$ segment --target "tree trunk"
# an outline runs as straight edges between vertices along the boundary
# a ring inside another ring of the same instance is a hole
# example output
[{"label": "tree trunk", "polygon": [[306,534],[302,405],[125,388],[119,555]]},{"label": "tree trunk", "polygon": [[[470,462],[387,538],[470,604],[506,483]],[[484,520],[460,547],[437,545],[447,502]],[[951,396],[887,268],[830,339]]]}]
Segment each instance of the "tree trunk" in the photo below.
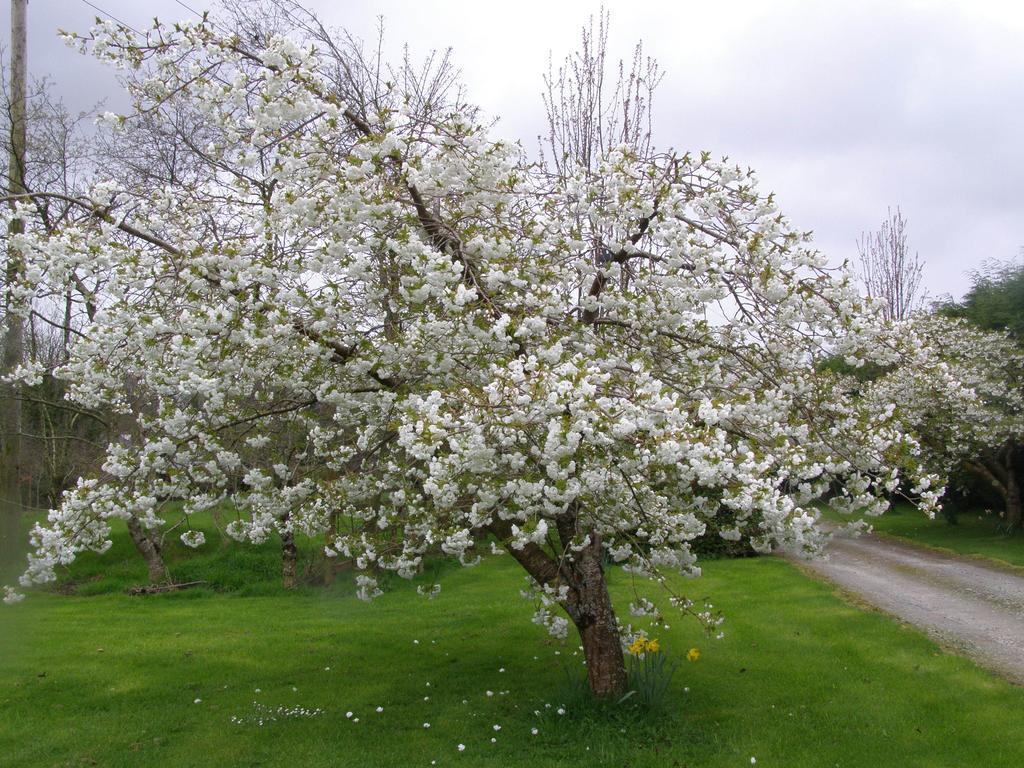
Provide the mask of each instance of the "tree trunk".
[{"label": "tree trunk", "polygon": [[965,462],[966,469],[989,483],[994,490],[1002,497],[1004,505],[1004,526],[1010,532],[1019,530],[1024,522],[1021,491],[1016,465],[1016,447],[1010,442],[998,454],[977,460]]},{"label": "tree trunk", "polygon": [[[329,586],[333,584],[339,568],[337,561],[339,559],[337,556],[331,557],[324,552],[322,555],[324,564],[323,580],[324,586]],[[340,521],[340,514],[337,509],[331,512],[327,543],[333,547],[335,542],[338,537]]]},{"label": "tree trunk", "polygon": [[588,544],[578,551],[574,546],[577,535],[577,516],[567,512],[558,522],[558,531],[563,553],[557,560],[536,543],[529,543],[517,548],[509,544],[513,535],[509,521],[493,520],[487,529],[502,541],[510,555],[540,584],[554,588],[569,587],[562,605],[578,630],[584,650],[590,689],[594,696],[602,698],[624,694],[627,684],[627,678],[616,618],[602,567],[602,549],[599,537],[591,530]]},{"label": "tree trunk", "polygon": [[155,538],[143,529],[140,522],[135,515],[128,518],[127,525],[130,536],[136,548],[144,558],[147,566],[150,583],[155,584],[170,582],[170,575],[162,556],[159,543]]},{"label": "tree trunk", "polygon": [[617,622],[602,568],[600,543],[596,543],[584,548],[573,568],[577,575],[577,599],[569,602],[569,613],[579,633],[584,651],[590,688],[594,695],[601,698],[622,695],[626,690],[627,678]]},{"label": "tree trunk", "polygon": [[1009,532],[1014,532],[1022,528],[1022,515],[1021,490],[1017,475],[1015,463],[1015,449],[1011,446],[1007,451],[1007,455],[1005,460],[1006,468],[1005,519],[1006,527]]},{"label": "tree trunk", "polygon": [[282,581],[284,589],[293,589],[296,585],[296,575],[297,549],[294,539],[294,533],[290,530],[281,532],[282,548]]},{"label": "tree trunk", "polygon": [[22,568],[24,563],[24,551],[27,547],[28,538],[21,535],[21,512],[19,503],[0,496],[0,574],[7,576],[13,575],[16,566]]}]

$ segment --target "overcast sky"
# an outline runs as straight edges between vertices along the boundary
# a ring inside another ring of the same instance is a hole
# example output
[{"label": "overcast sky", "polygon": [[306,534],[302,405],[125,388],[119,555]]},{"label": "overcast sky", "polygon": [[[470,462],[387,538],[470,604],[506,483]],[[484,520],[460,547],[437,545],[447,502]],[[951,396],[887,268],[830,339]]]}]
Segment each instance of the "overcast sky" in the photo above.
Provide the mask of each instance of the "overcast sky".
[{"label": "overcast sky", "polygon": [[[966,273],[988,259],[1018,259],[1024,242],[1024,5],[1017,2],[892,1],[884,2],[789,0],[651,2],[606,0],[611,16],[610,51],[613,58],[628,57],[638,39],[667,73],[655,100],[655,143],[661,148],[711,151],[757,170],[764,190],[776,192],[782,209],[797,228],[814,231],[816,245],[836,262],[857,257],[856,240],[862,231],[878,228],[889,207],[900,206],[908,224],[910,245],[925,261],[925,282],[931,295],[960,294],[970,285]],[[364,38],[373,39],[378,15],[383,16],[392,52],[408,41],[414,54],[452,46],[470,98],[499,120],[495,132],[522,141],[532,150],[543,127],[542,80],[550,51],[557,62],[577,46],[580,28],[601,3],[552,0],[519,0],[513,3],[375,0],[307,1],[328,25],[339,25]],[[50,75],[68,106],[80,110],[105,97],[109,109],[123,108],[113,72],[65,48],[55,37],[56,28],[85,31],[97,12],[82,0],[29,0],[29,72],[35,76]],[[175,0],[90,0],[108,14],[136,27],[147,25],[154,15],[170,22],[193,15]],[[4,12],[3,37],[9,41],[9,16]],[[200,11],[209,3],[183,0]]]}]

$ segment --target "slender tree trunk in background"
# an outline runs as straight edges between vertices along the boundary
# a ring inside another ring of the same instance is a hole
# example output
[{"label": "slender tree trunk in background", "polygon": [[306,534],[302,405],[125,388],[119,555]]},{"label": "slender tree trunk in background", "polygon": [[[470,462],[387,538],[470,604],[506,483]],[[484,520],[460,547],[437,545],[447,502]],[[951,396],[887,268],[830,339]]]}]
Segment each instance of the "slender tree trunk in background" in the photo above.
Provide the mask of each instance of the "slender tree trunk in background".
[{"label": "slender tree trunk in background", "polygon": [[[5,502],[0,510],[4,515],[0,531],[0,557],[7,560],[16,550],[23,491],[22,442],[22,410],[16,385],[0,386],[0,496]],[[24,176],[26,137],[26,22],[27,0],[11,0],[11,64],[10,105],[11,133],[9,141],[8,177],[10,194],[25,194]],[[0,361],[0,376],[7,374],[21,364],[24,354],[24,320],[11,311],[13,307],[11,287],[22,273],[21,257],[9,238],[5,279],[3,355]],[[9,235],[13,236],[24,231],[24,221],[15,218],[10,224]]]},{"label": "slender tree trunk in background", "polygon": [[1005,519],[1007,531],[1014,532],[1020,530],[1024,521],[1022,514],[1022,507],[1021,490],[1017,474],[1015,448],[1011,445],[1008,449],[1005,459],[1006,475],[1006,492],[1005,496],[1006,502]]},{"label": "slender tree trunk in background", "polygon": [[1020,490],[1015,480],[1013,483],[1014,488],[1007,498],[1006,507],[1006,526],[1009,532],[1014,532],[1021,530],[1024,519],[1024,515],[1022,515],[1022,506]]},{"label": "slender tree trunk in background", "polygon": [[[338,569],[337,558],[328,556],[324,553],[322,555],[324,564],[323,581],[326,587],[334,583]],[[340,522],[339,517],[339,512],[336,510],[331,513],[328,537],[327,541],[332,546],[338,535]]]},{"label": "slender tree trunk in background", "polygon": [[26,564],[25,555],[28,548],[28,539],[21,534],[21,504],[0,497],[0,578],[4,579],[6,583],[12,583],[23,570]]},{"label": "slender tree trunk in background", "polygon": [[170,583],[171,579],[169,572],[164,561],[158,541],[151,535],[143,529],[137,517],[133,515],[127,520],[127,525],[130,536],[136,548],[143,557],[146,562],[150,584]]},{"label": "slender tree trunk in background", "polygon": [[73,306],[73,295],[70,288],[66,291],[65,298],[64,325],[62,343],[63,361],[66,362],[70,359],[71,335],[71,329]]},{"label": "slender tree trunk in background", "polygon": [[281,533],[282,547],[282,581],[284,589],[293,589],[296,585],[297,548],[295,542],[294,533],[290,530]]}]

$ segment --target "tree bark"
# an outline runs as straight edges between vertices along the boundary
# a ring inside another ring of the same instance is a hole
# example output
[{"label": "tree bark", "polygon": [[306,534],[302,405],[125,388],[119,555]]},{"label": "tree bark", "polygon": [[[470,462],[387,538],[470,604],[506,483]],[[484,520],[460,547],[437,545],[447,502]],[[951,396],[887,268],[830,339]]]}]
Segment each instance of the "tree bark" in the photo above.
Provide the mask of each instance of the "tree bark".
[{"label": "tree bark", "polygon": [[601,563],[601,549],[598,541],[583,549],[572,569],[577,573],[577,599],[570,604],[569,613],[580,635],[587,664],[588,680],[592,694],[600,698],[622,695],[626,690],[627,678],[617,622]]},{"label": "tree bark", "polygon": [[284,589],[291,589],[295,588],[297,582],[296,577],[297,549],[294,538],[294,533],[290,530],[281,532],[282,548],[282,581]]},{"label": "tree bark", "polygon": [[139,520],[135,515],[128,518],[127,525],[130,536],[136,548],[144,558],[147,566],[150,583],[157,584],[170,582],[170,575],[163,558],[159,543],[155,538],[143,529]]}]

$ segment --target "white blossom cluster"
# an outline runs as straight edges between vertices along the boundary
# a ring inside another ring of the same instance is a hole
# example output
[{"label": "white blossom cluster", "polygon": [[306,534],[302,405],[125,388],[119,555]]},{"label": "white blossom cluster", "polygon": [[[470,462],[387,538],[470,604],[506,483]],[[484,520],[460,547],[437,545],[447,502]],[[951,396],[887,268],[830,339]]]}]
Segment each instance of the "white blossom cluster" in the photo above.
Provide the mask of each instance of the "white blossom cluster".
[{"label": "white blossom cluster", "polygon": [[569,589],[567,585],[541,584],[531,577],[527,576],[528,588],[521,591],[521,596],[533,602],[535,608],[531,621],[544,629],[554,638],[563,640],[567,638],[570,623],[562,614],[558,607],[566,601]]},{"label": "white blossom cluster", "polygon": [[[627,146],[609,152],[598,172],[551,179],[529,163],[519,147],[496,141],[464,114],[423,121],[405,111],[400,93],[379,113],[339,102],[331,83],[329,66],[313,48],[281,37],[255,52],[205,22],[150,29],[143,37],[115,25],[100,25],[80,44],[124,69],[138,111],[167,122],[183,112],[201,119],[208,142],[194,147],[189,178],[136,190],[106,183],[81,205],[83,215],[51,235],[29,232],[19,240],[30,267],[21,290],[25,298],[81,282],[103,284],[97,312],[59,375],[77,405],[119,413],[127,427],[109,446],[101,476],[85,478],[33,533],[34,551],[22,585],[48,581],[81,550],[107,547],[110,520],[136,516],[148,530],[160,527],[162,502],[182,499],[186,513],[229,502],[238,512],[227,533],[257,543],[277,530],[330,536],[327,552],[356,563],[360,598],[381,593],[372,572],[417,575],[427,554],[444,553],[472,566],[497,543],[522,563],[541,550],[570,565],[596,548],[637,574],[700,573],[690,543],[710,529],[766,550],[786,544],[812,551],[822,543],[814,502],[829,495],[839,507],[880,511],[892,482],[929,489],[917,472],[917,447],[885,398],[865,398],[816,363],[837,354],[856,367],[893,351],[875,342],[881,326],[845,271],[831,271],[758,188],[752,173],[702,154],[637,158]],[[538,582],[538,623],[563,636],[568,623],[551,611],[571,598],[559,575]],[[203,535],[188,530],[181,540],[199,547]],[[131,131],[132,116],[105,121]]]}]

